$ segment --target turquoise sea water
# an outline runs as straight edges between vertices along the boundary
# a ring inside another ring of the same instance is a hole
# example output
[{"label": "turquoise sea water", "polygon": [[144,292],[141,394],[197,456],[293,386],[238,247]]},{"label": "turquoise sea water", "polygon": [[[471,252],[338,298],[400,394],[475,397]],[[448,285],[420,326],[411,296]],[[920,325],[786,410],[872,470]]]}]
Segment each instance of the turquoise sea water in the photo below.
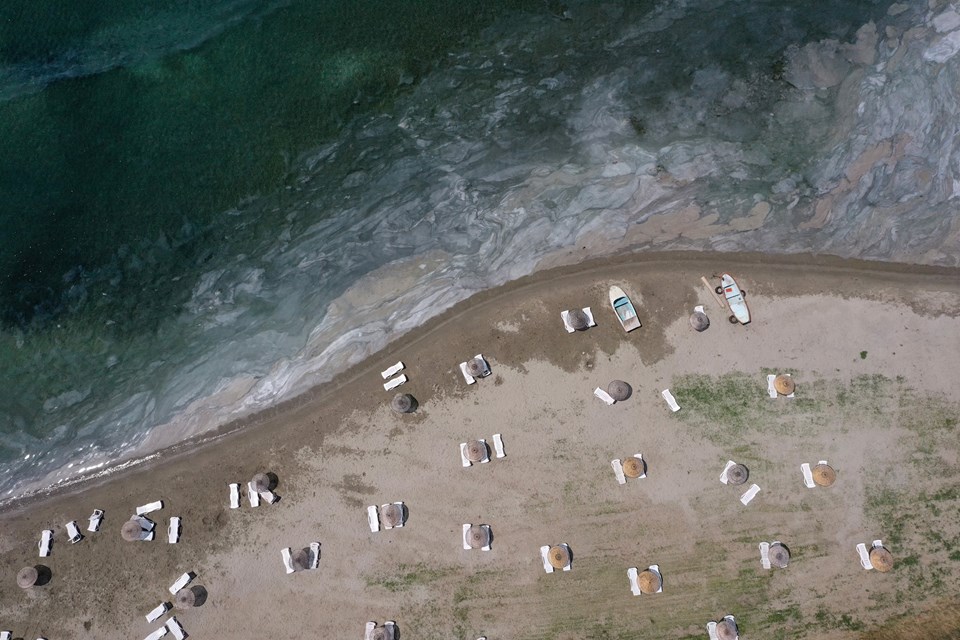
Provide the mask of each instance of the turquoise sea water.
[{"label": "turquoise sea water", "polygon": [[[139,2],[17,2],[0,7],[0,452],[0,489],[11,495],[180,439],[304,390],[471,293],[532,271],[539,260],[599,228],[620,228],[644,220],[669,193],[657,176],[668,170],[694,186],[675,203],[712,202],[726,220],[787,181],[801,208],[814,197],[802,174],[824,148],[837,89],[800,100],[782,79],[787,47],[828,38],[849,42],[863,23],[884,20],[887,3],[866,0],[839,2],[812,13],[785,2],[607,2],[398,0],[389,2],[194,0]],[[769,219],[769,250],[803,249],[789,234],[792,208]]]}]

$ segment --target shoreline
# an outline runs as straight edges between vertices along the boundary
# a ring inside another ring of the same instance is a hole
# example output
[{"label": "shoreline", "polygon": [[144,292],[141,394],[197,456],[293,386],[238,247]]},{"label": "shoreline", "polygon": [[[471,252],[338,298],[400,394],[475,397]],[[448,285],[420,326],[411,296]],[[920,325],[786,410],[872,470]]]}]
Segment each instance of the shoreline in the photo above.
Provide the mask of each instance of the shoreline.
[{"label": "shoreline", "polygon": [[705,262],[751,267],[768,264],[772,267],[793,268],[811,267],[833,273],[854,273],[904,279],[920,276],[934,280],[960,278],[960,267],[875,261],[848,258],[827,254],[768,254],[749,252],[652,251],[625,253],[546,268],[496,287],[479,292],[430,319],[426,324],[400,336],[382,349],[303,393],[245,417],[231,421],[169,446],[138,453],[94,473],[42,488],[21,496],[0,501],[0,518],[27,510],[34,506],[121,479],[124,475],[180,460],[223,440],[239,436],[248,431],[283,416],[334,396],[338,390],[356,382],[376,369],[379,361],[389,360],[398,350],[414,347],[429,339],[429,335],[470,312],[471,308],[553,281],[561,283],[565,280],[635,263],[650,267]]}]

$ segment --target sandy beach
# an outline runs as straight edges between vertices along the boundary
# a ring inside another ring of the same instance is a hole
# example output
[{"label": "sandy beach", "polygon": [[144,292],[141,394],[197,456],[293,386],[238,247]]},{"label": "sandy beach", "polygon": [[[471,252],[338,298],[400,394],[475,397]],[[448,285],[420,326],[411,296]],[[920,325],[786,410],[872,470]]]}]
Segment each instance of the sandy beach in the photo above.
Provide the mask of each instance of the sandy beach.
[{"label": "sandy beach", "polygon": [[[209,595],[204,606],[174,612],[192,638],[362,638],[366,621],[396,620],[402,637],[428,639],[707,637],[706,622],[735,614],[742,638],[956,637],[960,630],[960,525],[956,518],[960,480],[960,391],[955,376],[960,343],[960,279],[956,270],[847,261],[819,257],[668,253],[625,257],[559,268],[477,295],[297,401],[228,428],[207,444],[180,445],[147,464],[61,494],[9,507],[0,515],[0,554],[5,580],[0,591],[0,625],[16,638],[79,639],[144,638],[167,618],[148,624],[143,615],[171,597],[168,586],[190,570]],[[699,276],[732,272],[745,290],[755,320],[747,326],[730,324]],[[245,483],[260,470],[277,474],[279,503],[229,509],[228,483]],[[165,507],[153,514],[160,533],[153,542],[124,542],[119,530],[138,505],[162,499]],[[410,380],[397,390],[413,394],[421,404],[414,414],[394,414],[379,372],[400,359]],[[458,443],[502,433],[506,457],[463,468]],[[403,500],[410,514],[405,527],[371,533],[365,507]],[[644,327],[627,335],[618,325],[606,295],[616,283],[633,298]],[[878,539],[891,551],[897,564],[888,574],[862,569],[854,545]],[[627,568],[660,565],[664,593],[632,596]],[[287,575],[279,551],[304,547],[321,542],[319,568]],[[538,548],[562,542],[573,550],[572,571],[545,574]],[[647,463],[647,477],[618,485],[609,461],[641,452]],[[805,488],[799,465],[827,459],[838,473],[833,487]],[[786,569],[763,570],[757,543],[782,540],[793,556]],[[462,549],[463,523],[490,524],[494,536],[491,551]],[[598,326],[573,334],[564,332],[560,311],[591,305]],[[39,563],[51,568],[50,584],[22,591],[14,579],[20,567]],[[456,365],[479,352],[489,361],[493,374],[468,387]],[[615,379],[627,380],[634,392],[628,400],[607,407],[591,393]],[[789,372],[797,384],[796,398],[767,397],[766,375]],[[749,468],[748,483],[738,488],[718,481],[727,459]],[[695,305],[704,305],[712,326],[697,334],[687,320]],[[37,540],[46,527],[55,530],[51,557],[37,558]],[[170,516],[182,517],[182,537],[176,546],[165,541]],[[106,512],[100,532],[87,533],[86,520],[95,507]],[[86,538],[71,546],[63,525],[77,519]],[[659,393],[669,387],[682,409],[673,414]],[[754,482],[761,492],[745,507],[738,496]]]}]

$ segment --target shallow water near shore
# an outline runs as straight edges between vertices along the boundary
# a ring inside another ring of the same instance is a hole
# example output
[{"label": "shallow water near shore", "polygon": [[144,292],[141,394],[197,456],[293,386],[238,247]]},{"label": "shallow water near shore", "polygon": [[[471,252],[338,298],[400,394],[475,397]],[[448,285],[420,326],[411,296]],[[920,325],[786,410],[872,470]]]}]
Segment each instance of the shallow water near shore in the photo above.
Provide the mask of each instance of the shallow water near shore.
[{"label": "shallow water near shore", "polygon": [[[890,16],[883,2],[843,2],[813,16],[777,3],[515,3],[399,5],[387,13],[373,5],[212,3],[154,8],[183,31],[144,41],[138,28],[157,16],[132,18],[116,7],[85,27],[71,21],[60,55],[52,44],[4,41],[2,212],[8,243],[0,252],[3,271],[0,394],[0,490],[12,497],[177,441],[304,392],[469,295],[548,266],[629,250],[686,248],[769,251],[824,251],[845,256],[956,265],[958,224],[954,196],[955,152],[947,130],[955,104],[957,61],[937,61],[937,31],[907,41],[907,28],[931,19],[924,3]],[[113,39],[117,54],[98,58],[104,37],[121,29],[137,37]]]}]

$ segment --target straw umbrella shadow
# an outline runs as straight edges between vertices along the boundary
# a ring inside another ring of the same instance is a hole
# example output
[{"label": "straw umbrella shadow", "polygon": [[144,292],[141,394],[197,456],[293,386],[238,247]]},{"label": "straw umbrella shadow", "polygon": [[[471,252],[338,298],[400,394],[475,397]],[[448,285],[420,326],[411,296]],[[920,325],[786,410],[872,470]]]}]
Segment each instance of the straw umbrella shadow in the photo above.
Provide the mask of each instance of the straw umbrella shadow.
[{"label": "straw umbrella shadow", "polygon": [[39,564],[32,566],[27,566],[20,570],[17,575],[17,585],[23,589],[27,589],[47,585],[52,579],[52,573],[49,567]]},{"label": "straw umbrella shadow", "polygon": [[178,609],[186,609],[203,606],[207,599],[208,593],[204,586],[199,585],[195,585],[191,587],[182,589],[178,591],[175,597],[175,604]]}]

